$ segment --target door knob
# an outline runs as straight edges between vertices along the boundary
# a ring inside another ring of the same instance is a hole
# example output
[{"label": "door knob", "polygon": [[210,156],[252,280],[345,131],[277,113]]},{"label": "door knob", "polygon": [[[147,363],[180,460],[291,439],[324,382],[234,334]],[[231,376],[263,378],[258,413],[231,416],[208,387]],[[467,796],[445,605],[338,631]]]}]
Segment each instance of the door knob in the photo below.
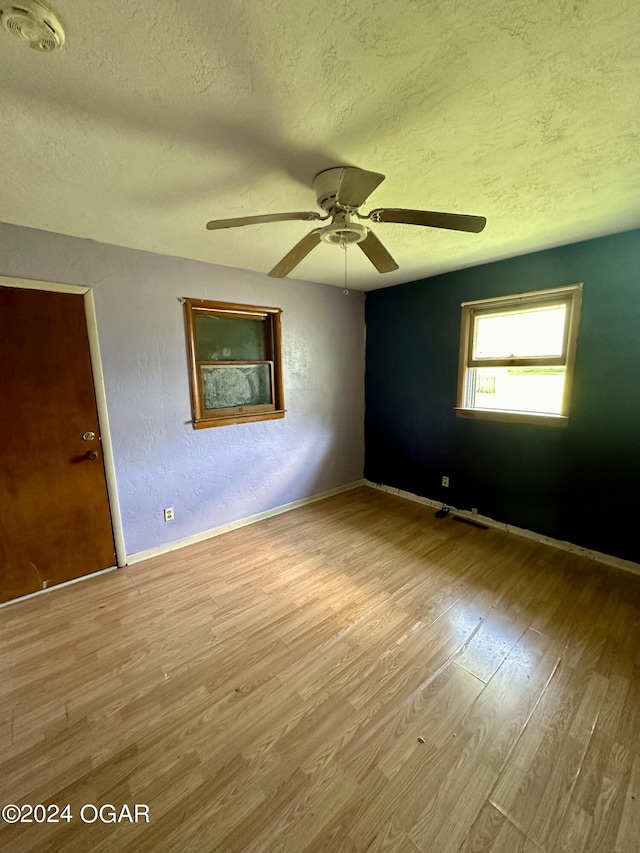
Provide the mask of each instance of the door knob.
[{"label": "door knob", "polygon": [[91,460],[94,460],[98,458],[98,453],[95,451],[91,451],[87,453],[87,458]]}]

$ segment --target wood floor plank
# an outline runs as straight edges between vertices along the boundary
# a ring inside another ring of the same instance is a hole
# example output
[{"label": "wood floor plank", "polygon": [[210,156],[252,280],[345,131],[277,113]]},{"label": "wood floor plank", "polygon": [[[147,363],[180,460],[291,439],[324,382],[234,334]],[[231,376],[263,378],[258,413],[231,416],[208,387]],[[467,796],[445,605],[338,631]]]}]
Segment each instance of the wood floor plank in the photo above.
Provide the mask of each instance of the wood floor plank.
[{"label": "wood floor plank", "polygon": [[491,802],[541,847],[548,845],[557,831],[569,802],[587,751],[606,687],[601,676],[594,672],[580,677],[573,672],[559,668],[535,710],[522,736],[510,756],[491,797]]},{"label": "wood floor plank", "polygon": [[614,849],[615,853],[622,853],[633,849],[633,845],[637,845],[640,834],[640,754],[634,753],[628,785],[619,822],[617,835]]},{"label": "wood floor plank", "polygon": [[[427,751],[430,746],[438,748],[450,738],[452,728],[461,718],[482,688],[482,682],[471,674],[450,663],[431,675],[409,694],[393,697],[374,714],[367,716],[350,742],[335,756],[339,764],[349,769],[358,779],[362,779],[375,767],[381,769],[389,779],[393,779],[413,754]],[[429,744],[426,751],[420,739]]]},{"label": "wood floor plank", "polygon": [[301,853],[473,853],[632,853],[640,833],[640,578],[498,530],[482,530],[434,516],[434,510],[363,487],[194,545],[0,609],[0,802],[71,804],[76,815],[83,803],[149,804],[150,824],[0,824],[0,847],[18,853],[140,852]]},{"label": "wood floor plank", "polygon": [[459,737],[458,741],[465,746],[461,749],[452,743],[443,752],[443,760],[448,764],[448,770],[441,780],[433,785],[422,803],[428,802],[427,809],[423,808],[420,816],[409,832],[409,836],[423,853],[435,850],[458,850],[462,844],[488,795],[496,779],[496,773],[477,759],[476,745],[473,740]]},{"label": "wood floor plank", "polygon": [[485,682],[489,681],[527,628],[527,624],[514,614],[508,614],[497,612],[491,612],[484,621],[479,630],[471,640],[462,647],[460,654],[456,654],[454,658],[457,664],[461,666]]},{"label": "wood floor plank", "polygon": [[477,816],[467,835],[459,849],[459,853],[540,853],[540,849],[518,829],[500,812],[488,801],[486,801]]},{"label": "wood floor plank", "polygon": [[593,822],[593,816],[585,811],[574,802],[571,802],[563,820],[563,825],[559,831],[557,841],[555,846],[559,853],[583,853],[587,848]]},{"label": "wood floor plank", "polygon": [[[594,810],[590,833],[584,848],[585,853],[596,853],[603,850],[614,850],[618,839],[627,792],[629,785],[634,757],[624,744],[612,743],[604,773],[601,779]],[[638,837],[634,842],[638,844]]]},{"label": "wood floor plank", "polygon": [[503,770],[508,758],[515,747],[560,663],[562,655],[562,647],[535,631],[528,629],[507,656],[501,666],[470,707],[460,725],[460,731],[474,732],[482,751],[482,761],[500,774]]},{"label": "wood floor plank", "polygon": [[349,831],[356,817],[366,805],[369,799],[374,797],[388,785],[388,780],[379,770],[375,769],[369,774],[365,785],[360,784],[353,795],[344,799],[340,805],[331,816],[327,826],[304,848],[306,853],[325,853],[329,850],[340,850],[344,853],[357,853],[358,848],[349,835]]},{"label": "wood floor plank", "polygon": [[367,853],[419,853],[419,850],[404,831],[398,828],[392,817],[366,848]]}]

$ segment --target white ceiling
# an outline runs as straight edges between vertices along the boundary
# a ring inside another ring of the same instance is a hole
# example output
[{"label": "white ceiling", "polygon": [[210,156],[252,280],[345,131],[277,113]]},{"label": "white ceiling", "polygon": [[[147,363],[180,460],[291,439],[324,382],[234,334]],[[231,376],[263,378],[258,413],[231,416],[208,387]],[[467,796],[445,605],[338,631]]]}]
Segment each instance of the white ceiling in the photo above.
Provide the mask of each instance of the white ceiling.
[{"label": "white ceiling", "polygon": [[[489,223],[480,235],[390,224],[373,226],[401,268],[380,276],[356,246],[348,250],[349,287],[367,290],[640,225],[640,3],[617,0],[455,0],[326,0],[111,0],[107,3],[53,0],[52,6],[65,26],[67,42],[59,52],[40,55],[0,32],[0,220],[129,247],[267,272],[315,223],[287,222],[214,232],[204,230],[208,219],[294,210],[317,210],[311,183],[314,173],[334,165],[356,165],[388,176],[363,208],[394,206],[484,215]],[[290,276],[342,286],[345,260],[340,247],[321,244]]]}]

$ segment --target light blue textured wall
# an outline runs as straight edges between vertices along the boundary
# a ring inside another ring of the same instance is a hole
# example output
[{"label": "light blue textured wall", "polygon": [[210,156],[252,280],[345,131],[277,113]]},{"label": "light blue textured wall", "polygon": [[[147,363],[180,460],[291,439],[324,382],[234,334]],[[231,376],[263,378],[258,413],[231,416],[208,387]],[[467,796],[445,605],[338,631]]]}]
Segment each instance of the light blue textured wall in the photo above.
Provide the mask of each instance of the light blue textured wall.
[{"label": "light blue textured wall", "polygon": [[[0,223],[0,275],[91,286],[94,292],[121,511],[128,555],[155,547],[360,479],[363,473],[364,296],[360,292],[345,294],[338,288],[292,280],[272,280],[266,275],[142,252]],[[180,296],[282,307],[283,360],[286,418],[279,420],[194,431],[190,421],[190,401],[183,313]],[[162,512],[164,506],[174,506],[175,521],[165,524]]]}]

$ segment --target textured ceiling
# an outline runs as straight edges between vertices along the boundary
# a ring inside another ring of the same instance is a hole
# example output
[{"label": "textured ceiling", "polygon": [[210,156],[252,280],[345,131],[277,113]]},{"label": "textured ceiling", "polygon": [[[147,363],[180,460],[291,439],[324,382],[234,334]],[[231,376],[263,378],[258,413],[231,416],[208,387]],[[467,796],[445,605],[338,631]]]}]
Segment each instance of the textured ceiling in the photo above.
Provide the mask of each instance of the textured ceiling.
[{"label": "textured ceiling", "polygon": [[[334,165],[356,165],[388,176],[364,207],[413,207],[487,216],[488,226],[479,236],[387,223],[374,228],[400,266],[398,272],[378,275],[356,246],[348,250],[349,287],[370,289],[640,225],[640,4],[615,0],[455,0],[357,0],[319,3],[314,0],[117,0],[108,3],[56,0],[52,5],[66,28],[65,48],[47,56],[24,48],[5,33],[0,33],[0,220],[114,244],[267,272],[314,224],[292,221],[214,232],[204,230],[208,219],[294,210],[317,210],[311,184],[314,173]],[[342,285],[345,269],[341,247],[322,244],[297,267],[291,277]]]}]

